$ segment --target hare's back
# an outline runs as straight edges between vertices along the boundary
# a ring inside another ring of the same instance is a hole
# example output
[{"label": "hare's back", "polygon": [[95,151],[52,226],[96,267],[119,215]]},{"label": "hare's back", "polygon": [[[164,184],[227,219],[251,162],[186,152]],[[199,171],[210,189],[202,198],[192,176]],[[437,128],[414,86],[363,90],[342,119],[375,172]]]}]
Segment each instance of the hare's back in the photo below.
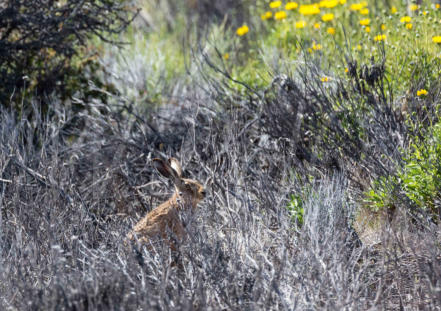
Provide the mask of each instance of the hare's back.
[{"label": "hare's back", "polygon": [[164,204],[159,206],[155,209],[150,212],[142,219],[136,224],[133,231],[137,234],[142,234],[153,235],[163,233],[166,229],[168,227],[172,226],[174,223],[179,221],[177,211],[168,204]]}]

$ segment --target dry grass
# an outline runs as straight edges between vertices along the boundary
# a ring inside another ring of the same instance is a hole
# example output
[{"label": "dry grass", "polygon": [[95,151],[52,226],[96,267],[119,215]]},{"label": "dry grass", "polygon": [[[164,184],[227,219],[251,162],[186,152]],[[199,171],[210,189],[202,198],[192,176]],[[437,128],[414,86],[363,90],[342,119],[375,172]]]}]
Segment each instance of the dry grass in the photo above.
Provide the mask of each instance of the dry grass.
[{"label": "dry grass", "polygon": [[[348,198],[348,181],[342,174],[330,173],[309,183],[309,195],[304,199],[305,214],[303,227],[296,228],[286,208],[289,194],[298,192],[302,183],[292,176],[291,150],[271,135],[260,141],[253,139],[266,128],[264,123],[250,123],[250,110],[219,107],[216,115],[209,109],[217,104],[209,98],[195,99],[151,113],[148,119],[135,118],[133,114],[112,109],[92,109],[90,114],[76,116],[77,127],[68,126],[72,116],[60,108],[50,123],[45,120],[15,122],[16,117],[3,110],[0,121],[1,219],[1,268],[0,303],[3,310],[79,310],[224,309],[301,310],[332,309],[339,310],[370,309],[436,309],[440,304],[441,254],[436,235],[438,228],[422,223],[415,235],[413,247],[402,247],[399,236],[387,235],[396,241],[380,251],[362,247],[351,227],[355,207]],[[181,268],[171,266],[172,257],[168,247],[159,248],[153,253],[144,248],[125,248],[122,242],[130,228],[147,211],[170,194],[161,192],[167,188],[149,164],[153,156],[175,155],[179,157],[191,176],[207,185],[209,193],[188,229],[190,241],[181,247]]]}]

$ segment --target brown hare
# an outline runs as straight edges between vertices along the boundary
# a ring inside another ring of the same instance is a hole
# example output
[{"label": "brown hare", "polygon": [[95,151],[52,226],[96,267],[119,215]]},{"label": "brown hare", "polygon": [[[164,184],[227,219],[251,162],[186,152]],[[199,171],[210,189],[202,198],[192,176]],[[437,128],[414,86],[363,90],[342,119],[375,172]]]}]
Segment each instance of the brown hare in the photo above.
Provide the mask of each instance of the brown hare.
[{"label": "brown hare", "polygon": [[205,188],[196,180],[182,178],[182,169],[178,160],[174,158],[170,158],[167,162],[161,159],[155,158],[152,163],[160,174],[170,179],[175,184],[175,192],[168,200],[151,211],[135,225],[133,229],[127,236],[128,240],[135,240],[150,247],[156,242],[162,240],[169,244],[172,251],[177,251],[178,245],[184,241],[186,234],[185,226],[182,222],[180,214],[193,210],[197,207],[197,205],[205,196]]}]

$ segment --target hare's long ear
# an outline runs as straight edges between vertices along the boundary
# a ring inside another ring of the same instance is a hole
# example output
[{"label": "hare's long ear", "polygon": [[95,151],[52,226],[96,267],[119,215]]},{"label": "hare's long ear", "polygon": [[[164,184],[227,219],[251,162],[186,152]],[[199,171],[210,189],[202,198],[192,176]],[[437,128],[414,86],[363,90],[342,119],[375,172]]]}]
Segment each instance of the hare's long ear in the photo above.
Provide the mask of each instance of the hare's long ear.
[{"label": "hare's long ear", "polygon": [[176,173],[179,178],[182,178],[182,169],[180,163],[176,158],[172,157],[168,160],[170,166]]},{"label": "hare's long ear", "polygon": [[153,165],[159,173],[165,177],[173,180],[180,177],[177,176],[177,174],[173,168],[165,161],[161,159],[157,158],[154,158],[153,161]]}]

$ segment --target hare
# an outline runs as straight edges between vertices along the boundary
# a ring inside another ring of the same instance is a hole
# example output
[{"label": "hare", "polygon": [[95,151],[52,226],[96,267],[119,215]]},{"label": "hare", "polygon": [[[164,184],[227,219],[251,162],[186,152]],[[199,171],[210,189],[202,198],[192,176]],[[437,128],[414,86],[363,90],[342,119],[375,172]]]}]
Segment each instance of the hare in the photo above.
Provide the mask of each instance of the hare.
[{"label": "hare", "polygon": [[170,179],[175,184],[175,192],[168,200],[151,211],[135,225],[133,229],[127,236],[127,240],[135,240],[141,243],[150,246],[155,242],[162,239],[168,243],[172,251],[177,251],[179,244],[183,242],[186,236],[186,229],[180,218],[180,213],[196,209],[198,203],[205,197],[206,193],[204,187],[196,180],[182,178],[182,169],[178,160],[174,158],[170,158],[167,162],[161,159],[155,158],[152,163],[160,174]]}]

